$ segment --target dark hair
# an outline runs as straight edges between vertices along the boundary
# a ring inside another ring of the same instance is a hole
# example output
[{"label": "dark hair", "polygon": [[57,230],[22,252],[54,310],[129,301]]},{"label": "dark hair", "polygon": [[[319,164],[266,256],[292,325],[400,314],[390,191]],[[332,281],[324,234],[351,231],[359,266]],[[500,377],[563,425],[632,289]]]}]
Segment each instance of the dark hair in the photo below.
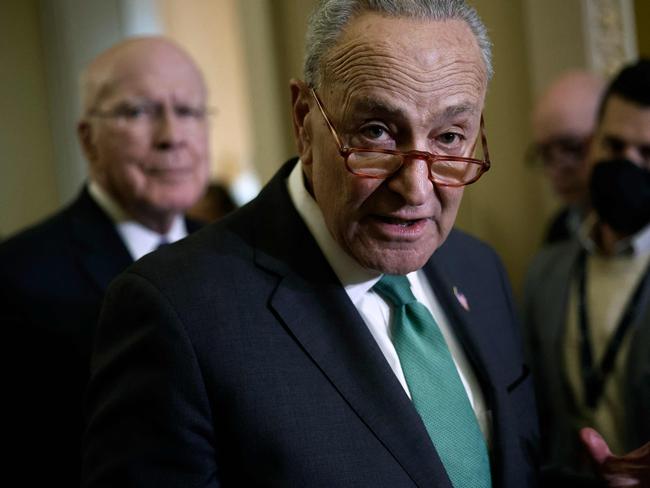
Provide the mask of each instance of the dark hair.
[{"label": "dark hair", "polygon": [[598,121],[602,120],[607,103],[612,96],[617,96],[627,101],[641,106],[650,108],[650,59],[646,59],[642,58],[635,62],[624,67],[610,83],[605,92],[601,100],[598,112]]}]

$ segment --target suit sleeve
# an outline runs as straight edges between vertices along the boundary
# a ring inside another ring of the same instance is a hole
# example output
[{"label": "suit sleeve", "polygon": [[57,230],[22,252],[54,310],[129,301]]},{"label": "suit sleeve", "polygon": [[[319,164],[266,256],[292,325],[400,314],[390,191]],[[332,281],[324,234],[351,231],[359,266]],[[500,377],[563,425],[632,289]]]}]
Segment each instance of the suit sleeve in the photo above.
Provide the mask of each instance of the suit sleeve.
[{"label": "suit sleeve", "polygon": [[535,319],[534,309],[536,301],[535,297],[539,290],[539,286],[542,280],[541,277],[544,269],[543,254],[537,256],[531,264],[526,275],[523,290],[523,294],[520,314],[522,318],[524,338],[525,340],[525,350],[527,358],[532,367],[535,376],[539,375],[542,371],[537,362],[543,358],[539,348],[539,342],[537,336],[537,332],[538,328]]},{"label": "suit sleeve", "polygon": [[110,287],[101,316],[92,361],[92,374],[86,400],[87,429],[84,437],[82,486],[90,488],[125,486],[187,487],[218,487],[218,472],[211,411],[197,358],[181,317],[177,316],[169,301],[151,282],[133,273],[125,273]]}]

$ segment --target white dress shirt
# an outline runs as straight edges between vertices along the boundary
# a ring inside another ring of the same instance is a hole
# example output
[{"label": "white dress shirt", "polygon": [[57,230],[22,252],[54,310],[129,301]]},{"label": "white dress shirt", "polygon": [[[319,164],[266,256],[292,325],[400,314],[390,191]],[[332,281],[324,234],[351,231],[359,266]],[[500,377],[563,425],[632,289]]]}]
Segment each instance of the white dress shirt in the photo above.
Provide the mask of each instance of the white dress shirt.
[{"label": "white dress shirt", "polygon": [[162,242],[171,243],[181,239],[188,235],[183,215],[176,215],[169,230],[166,234],[161,234],[146,227],[131,218],[112,197],[95,182],[91,181],[87,187],[92,198],[109,217],[113,222],[117,231],[134,261],[155,250]]},{"label": "white dress shirt", "polygon": [[[341,248],[332,236],[327,228],[321,211],[316,202],[305,188],[303,178],[302,164],[299,160],[288,179],[288,190],[293,203],[332,268],[343,286],[350,299],[358,311],[407,395],[411,396],[397,353],[392,341],[390,326],[390,306],[371,288],[381,279],[381,273],[364,268]],[[417,300],[429,309],[437,323],[446,341],[464,387],[484,436],[490,445],[491,433],[489,415],[480,385],[463,349],[456,337],[447,317],[439,303],[423,272],[419,270],[407,275],[413,293]]]}]

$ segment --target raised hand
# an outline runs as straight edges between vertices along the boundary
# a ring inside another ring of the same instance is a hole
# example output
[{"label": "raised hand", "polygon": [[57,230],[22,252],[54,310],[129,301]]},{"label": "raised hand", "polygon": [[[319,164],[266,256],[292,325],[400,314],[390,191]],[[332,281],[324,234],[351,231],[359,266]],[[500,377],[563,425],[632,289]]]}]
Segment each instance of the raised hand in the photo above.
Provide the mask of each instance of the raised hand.
[{"label": "raised hand", "polygon": [[590,428],[583,428],[580,432],[581,439],[591,456],[595,464],[597,473],[607,482],[609,487],[627,487],[650,488],[650,442],[631,452],[621,456],[613,455],[606,442],[598,432]]}]

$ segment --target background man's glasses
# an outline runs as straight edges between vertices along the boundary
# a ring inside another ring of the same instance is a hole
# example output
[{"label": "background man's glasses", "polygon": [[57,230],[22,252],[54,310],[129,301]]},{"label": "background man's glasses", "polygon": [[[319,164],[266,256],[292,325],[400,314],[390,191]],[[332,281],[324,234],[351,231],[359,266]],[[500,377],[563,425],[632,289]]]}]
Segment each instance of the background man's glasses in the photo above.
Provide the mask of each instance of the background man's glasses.
[{"label": "background man's glasses", "polygon": [[575,166],[582,163],[586,154],[588,138],[574,137],[567,136],[555,138],[543,143],[534,144],[529,147],[526,154],[526,161],[532,165],[542,165],[548,167],[563,165]]},{"label": "background man's glasses", "polygon": [[339,152],[344,159],[346,167],[351,173],[360,176],[379,179],[385,179],[399,171],[406,161],[416,159],[425,160],[429,167],[429,179],[437,185],[457,187],[468,185],[478,180],[490,167],[490,162],[483,120],[481,116],[481,140],[484,159],[479,159],[450,155],[440,155],[422,151],[402,151],[374,148],[360,148],[344,146],[334,126],[327,115],[322,103],[314,89],[311,87],[311,92],[339,148]]},{"label": "background man's glasses", "polygon": [[[162,120],[165,116],[167,109],[164,104],[149,101],[140,103],[130,103],[124,102],[119,104],[113,108],[108,110],[99,110],[97,109],[90,111],[89,115],[93,117],[112,119],[118,122],[126,125],[152,123]],[[170,108],[175,118],[180,121],[190,122],[203,121],[207,116],[211,114],[211,111],[204,107],[195,107],[184,104],[175,104]]]}]

